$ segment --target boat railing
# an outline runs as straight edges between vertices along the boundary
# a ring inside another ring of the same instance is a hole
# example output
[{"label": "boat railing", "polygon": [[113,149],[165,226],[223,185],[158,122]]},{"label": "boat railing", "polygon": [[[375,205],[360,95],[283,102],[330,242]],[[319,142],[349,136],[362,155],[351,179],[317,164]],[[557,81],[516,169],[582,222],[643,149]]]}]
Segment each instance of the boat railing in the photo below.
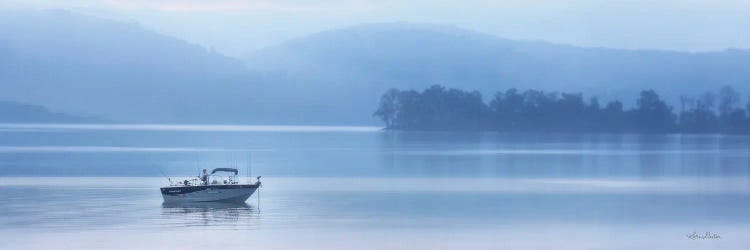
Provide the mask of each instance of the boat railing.
[{"label": "boat railing", "polygon": [[185,179],[177,181],[176,182],[171,180],[171,177],[169,180],[170,182],[170,186],[173,187],[178,187],[193,186],[197,186],[202,185],[202,182],[197,178],[189,179]]},{"label": "boat railing", "polygon": [[239,178],[232,176],[212,176],[209,179],[209,183],[205,184],[203,181],[198,178],[189,179],[185,179],[175,182],[170,179],[170,186],[175,187],[197,186],[212,185],[235,185],[240,183]]}]

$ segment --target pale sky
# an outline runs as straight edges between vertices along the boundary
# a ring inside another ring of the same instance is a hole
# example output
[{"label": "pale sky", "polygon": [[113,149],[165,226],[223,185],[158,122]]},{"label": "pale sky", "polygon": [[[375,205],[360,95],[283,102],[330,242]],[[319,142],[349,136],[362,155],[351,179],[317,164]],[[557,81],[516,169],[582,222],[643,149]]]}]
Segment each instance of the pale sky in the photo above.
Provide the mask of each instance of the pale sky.
[{"label": "pale sky", "polygon": [[103,0],[96,1],[69,0],[0,0],[0,8],[5,10],[30,9],[65,9],[105,17],[138,22],[147,28],[209,47],[231,56],[240,57],[260,48],[321,31],[366,23],[389,22],[414,22],[450,25],[513,39],[537,40],[576,45],[636,49],[661,49],[691,51],[720,50],[727,48],[750,48],[750,0],[663,0],[634,0],[630,1],[608,0],[518,0],[498,1],[476,0],[447,1],[431,0],[386,0],[382,1],[360,0],[308,0],[304,1],[282,0]]}]

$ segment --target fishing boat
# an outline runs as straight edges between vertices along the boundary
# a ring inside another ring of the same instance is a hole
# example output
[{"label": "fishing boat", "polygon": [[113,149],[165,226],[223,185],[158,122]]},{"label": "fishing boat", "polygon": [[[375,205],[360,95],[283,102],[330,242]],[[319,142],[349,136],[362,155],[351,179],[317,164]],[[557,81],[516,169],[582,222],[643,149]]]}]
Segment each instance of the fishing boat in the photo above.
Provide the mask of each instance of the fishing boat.
[{"label": "fishing boat", "polygon": [[261,185],[260,179],[261,175],[257,177],[255,183],[239,184],[238,170],[235,168],[215,168],[208,174],[204,168],[203,176],[196,178],[183,180],[175,183],[170,179],[170,185],[165,187],[160,188],[164,203],[214,202],[244,203]]}]

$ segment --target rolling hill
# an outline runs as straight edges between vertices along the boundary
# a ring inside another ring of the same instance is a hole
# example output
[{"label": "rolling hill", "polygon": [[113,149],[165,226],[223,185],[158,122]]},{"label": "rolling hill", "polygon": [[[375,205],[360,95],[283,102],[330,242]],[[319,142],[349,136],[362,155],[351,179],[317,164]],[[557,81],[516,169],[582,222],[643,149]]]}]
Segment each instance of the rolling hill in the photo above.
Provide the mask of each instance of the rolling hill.
[{"label": "rolling hill", "polygon": [[1,13],[0,25],[0,100],[38,104],[60,112],[98,116],[122,121],[156,123],[245,123],[268,124],[380,124],[371,116],[381,94],[388,88],[422,88],[435,84],[482,91],[486,99],[496,91],[514,87],[523,89],[534,88],[550,91],[580,92],[631,102],[640,89],[653,88],[675,103],[679,95],[693,95],[725,85],[732,85],[744,93],[750,93],[750,51],[734,49],[714,52],[692,53],[669,51],[643,51],[579,47],[538,42],[510,40],[462,29],[424,24],[395,23],[362,25],[322,32],[261,50],[243,59],[230,58],[197,45],[157,33],[137,24],[77,14],[66,11],[41,11],[26,13]]},{"label": "rolling hill", "polygon": [[105,119],[94,117],[87,117],[65,114],[51,111],[45,107],[36,105],[4,101],[0,101],[0,123],[96,123],[111,122]]},{"label": "rolling hill", "polygon": [[734,49],[713,52],[695,53],[671,51],[587,48],[531,41],[514,41],[476,32],[449,27],[425,24],[389,23],[363,25],[323,32],[295,40],[254,53],[246,59],[252,69],[284,73],[291,77],[302,78],[322,84],[355,85],[360,87],[382,90],[388,87],[421,89],[436,83],[452,87],[481,90],[486,95],[509,88],[536,88],[545,90],[582,92],[611,98],[632,99],[640,89],[653,88],[675,101],[679,95],[695,95],[704,91],[717,89],[720,85],[733,85],[746,93],[750,92],[750,51]]}]

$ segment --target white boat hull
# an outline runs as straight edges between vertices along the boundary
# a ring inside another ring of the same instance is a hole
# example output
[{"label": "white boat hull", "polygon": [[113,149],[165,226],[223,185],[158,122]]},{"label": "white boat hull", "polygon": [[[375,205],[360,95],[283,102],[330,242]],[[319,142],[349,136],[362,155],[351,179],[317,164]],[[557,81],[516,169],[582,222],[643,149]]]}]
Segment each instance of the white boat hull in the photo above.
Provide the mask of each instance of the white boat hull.
[{"label": "white boat hull", "polygon": [[196,202],[244,202],[259,188],[259,182],[258,184],[248,185],[215,185],[197,186],[175,187],[161,188],[163,198],[165,203]]}]

